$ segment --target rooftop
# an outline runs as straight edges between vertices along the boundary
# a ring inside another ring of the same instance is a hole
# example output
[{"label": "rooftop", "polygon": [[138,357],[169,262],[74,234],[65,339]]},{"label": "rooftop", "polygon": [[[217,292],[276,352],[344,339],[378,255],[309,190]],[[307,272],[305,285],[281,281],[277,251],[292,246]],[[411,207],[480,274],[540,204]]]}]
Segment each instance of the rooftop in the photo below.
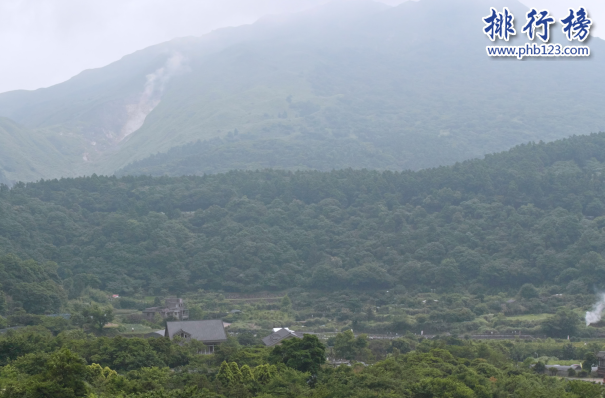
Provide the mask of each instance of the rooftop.
[{"label": "rooftop", "polygon": [[204,320],[200,321],[185,321],[167,322],[166,328],[169,338],[173,338],[174,335],[181,331],[182,331],[190,335],[192,339],[198,340],[204,342],[222,342],[227,340],[227,336],[225,332],[222,320]]},{"label": "rooftop", "polygon": [[276,345],[285,339],[292,338],[292,337],[302,339],[302,333],[297,333],[286,328],[282,328],[269,335],[262,339],[263,343],[268,347]]}]

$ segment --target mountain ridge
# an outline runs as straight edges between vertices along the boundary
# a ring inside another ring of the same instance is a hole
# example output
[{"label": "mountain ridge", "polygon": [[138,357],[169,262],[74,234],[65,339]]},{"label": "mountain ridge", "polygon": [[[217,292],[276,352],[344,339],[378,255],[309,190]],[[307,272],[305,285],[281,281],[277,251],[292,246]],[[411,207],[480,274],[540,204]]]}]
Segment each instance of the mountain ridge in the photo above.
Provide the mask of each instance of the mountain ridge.
[{"label": "mountain ridge", "polygon": [[[605,47],[603,40],[590,40],[594,47],[591,60],[524,61],[487,59],[484,46],[491,43],[481,31],[481,18],[489,9],[482,0],[451,1],[423,0],[388,8],[372,2],[336,3],[327,8],[295,16],[265,18],[254,24],[219,30],[201,38],[182,38],[138,51],[104,68],[85,72],[63,84],[34,92],[15,92],[0,94],[0,116],[8,117],[27,127],[53,137],[71,166],[67,173],[49,161],[46,168],[58,176],[112,173],[146,157],[200,141],[224,140],[225,150],[236,153],[246,147],[229,139],[237,131],[240,141],[257,141],[252,147],[297,147],[310,156],[299,163],[312,168],[356,167],[354,160],[314,165],[313,158],[328,159],[316,150],[327,140],[345,152],[364,147],[371,148],[360,162],[377,168],[418,169],[477,157],[531,140],[554,140],[568,135],[600,131],[605,127],[599,111],[605,103],[598,73]],[[534,86],[542,86],[549,94],[536,103]],[[220,169],[257,167],[236,162]],[[33,178],[28,175],[11,174],[13,181]],[[525,10],[521,4],[514,1],[510,9]],[[434,29],[427,30],[427,22],[434,22]],[[273,167],[291,167],[291,162]],[[511,44],[524,42],[519,36]]]}]

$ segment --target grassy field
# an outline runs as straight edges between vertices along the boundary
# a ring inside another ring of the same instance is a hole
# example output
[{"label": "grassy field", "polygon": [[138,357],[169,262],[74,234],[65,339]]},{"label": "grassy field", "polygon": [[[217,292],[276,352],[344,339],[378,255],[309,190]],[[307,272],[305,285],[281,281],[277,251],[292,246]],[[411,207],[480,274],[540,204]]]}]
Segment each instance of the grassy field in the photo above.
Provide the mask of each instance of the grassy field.
[{"label": "grassy field", "polygon": [[154,331],[160,329],[153,329],[147,326],[146,326],[139,324],[120,324],[121,327],[125,329],[126,330],[120,333],[124,335],[134,334],[136,335],[150,333]]},{"label": "grassy field", "polygon": [[[540,314],[529,314],[514,316],[508,316],[505,318],[509,320],[530,321],[542,321],[553,315],[554,314],[546,313],[542,313]],[[585,312],[581,309],[579,308],[574,309],[574,310],[577,314],[583,318],[584,318],[585,314]]]},{"label": "grassy field", "polygon": [[542,321],[546,319],[550,316],[552,316],[552,314],[525,314],[527,315],[522,315],[506,317],[506,319],[510,320],[529,321]]},{"label": "grassy field", "polygon": [[115,309],[114,312],[114,314],[118,316],[121,315],[127,315],[141,312],[136,309]]}]

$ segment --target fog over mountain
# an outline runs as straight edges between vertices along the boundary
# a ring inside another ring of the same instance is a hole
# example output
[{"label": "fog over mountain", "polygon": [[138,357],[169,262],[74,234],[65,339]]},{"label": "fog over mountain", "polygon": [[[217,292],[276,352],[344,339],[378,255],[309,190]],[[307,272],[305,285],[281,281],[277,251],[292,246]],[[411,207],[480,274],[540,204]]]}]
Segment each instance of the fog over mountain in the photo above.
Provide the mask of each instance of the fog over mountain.
[{"label": "fog over mountain", "polygon": [[[0,94],[0,182],[100,173],[114,173],[197,174],[240,168],[330,169],[337,168],[417,169],[442,165],[509,148],[523,142],[555,139],[605,130],[601,109],[605,103],[602,78],[604,41],[590,38],[591,58],[534,60],[488,59],[484,47],[491,43],[480,31],[490,6],[509,7],[520,21],[527,8],[518,2],[422,0],[393,7],[370,1],[338,2],[289,16],[270,16],[250,25],[221,29],[204,36],[176,39],[138,51],[106,67],[85,71],[62,84],[33,91],[14,91]],[[557,24],[553,29],[554,42],[565,43]],[[512,43],[524,42],[520,34]]]},{"label": "fog over mountain", "polygon": [[[137,50],[178,37],[200,36],[219,28],[252,23],[266,15],[292,13],[318,6],[331,0],[108,0],[100,2],[72,0],[46,0],[42,3],[35,0],[6,0],[0,3],[0,52],[9,62],[0,63],[0,93],[18,89],[35,89],[61,83],[84,70],[101,67]],[[559,16],[566,15],[568,8],[586,7],[591,18],[596,22],[591,29],[591,35],[602,37],[598,21],[605,19],[605,3],[599,0],[521,0],[527,6],[550,10],[553,15]],[[410,0],[377,0],[383,3],[394,6]]]}]

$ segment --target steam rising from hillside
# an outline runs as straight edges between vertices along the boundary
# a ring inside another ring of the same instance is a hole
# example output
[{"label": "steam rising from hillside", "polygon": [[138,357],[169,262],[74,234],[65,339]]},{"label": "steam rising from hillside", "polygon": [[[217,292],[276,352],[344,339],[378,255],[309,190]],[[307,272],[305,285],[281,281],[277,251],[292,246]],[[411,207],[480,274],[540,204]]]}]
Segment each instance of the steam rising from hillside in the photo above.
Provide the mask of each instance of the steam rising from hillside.
[{"label": "steam rising from hillside", "polygon": [[184,69],[184,62],[185,58],[179,53],[175,53],[165,62],[164,66],[160,67],[154,72],[146,76],[147,81],[138,103],[127,105],[126,110],[128,114],[128,118],[121,131],[120,140],[122,140],[140,128],[143,124],[147,115],[159,104],[164,90],[167,83],[171,78]]},{"label": "steam rising from hillside", "polygon": [[588,311],[585,316],[586,326],[601,321],[602,313],[605,308],[605,293],[601,293],[598,295],[599,299],[593,306],[592,311]]}]

